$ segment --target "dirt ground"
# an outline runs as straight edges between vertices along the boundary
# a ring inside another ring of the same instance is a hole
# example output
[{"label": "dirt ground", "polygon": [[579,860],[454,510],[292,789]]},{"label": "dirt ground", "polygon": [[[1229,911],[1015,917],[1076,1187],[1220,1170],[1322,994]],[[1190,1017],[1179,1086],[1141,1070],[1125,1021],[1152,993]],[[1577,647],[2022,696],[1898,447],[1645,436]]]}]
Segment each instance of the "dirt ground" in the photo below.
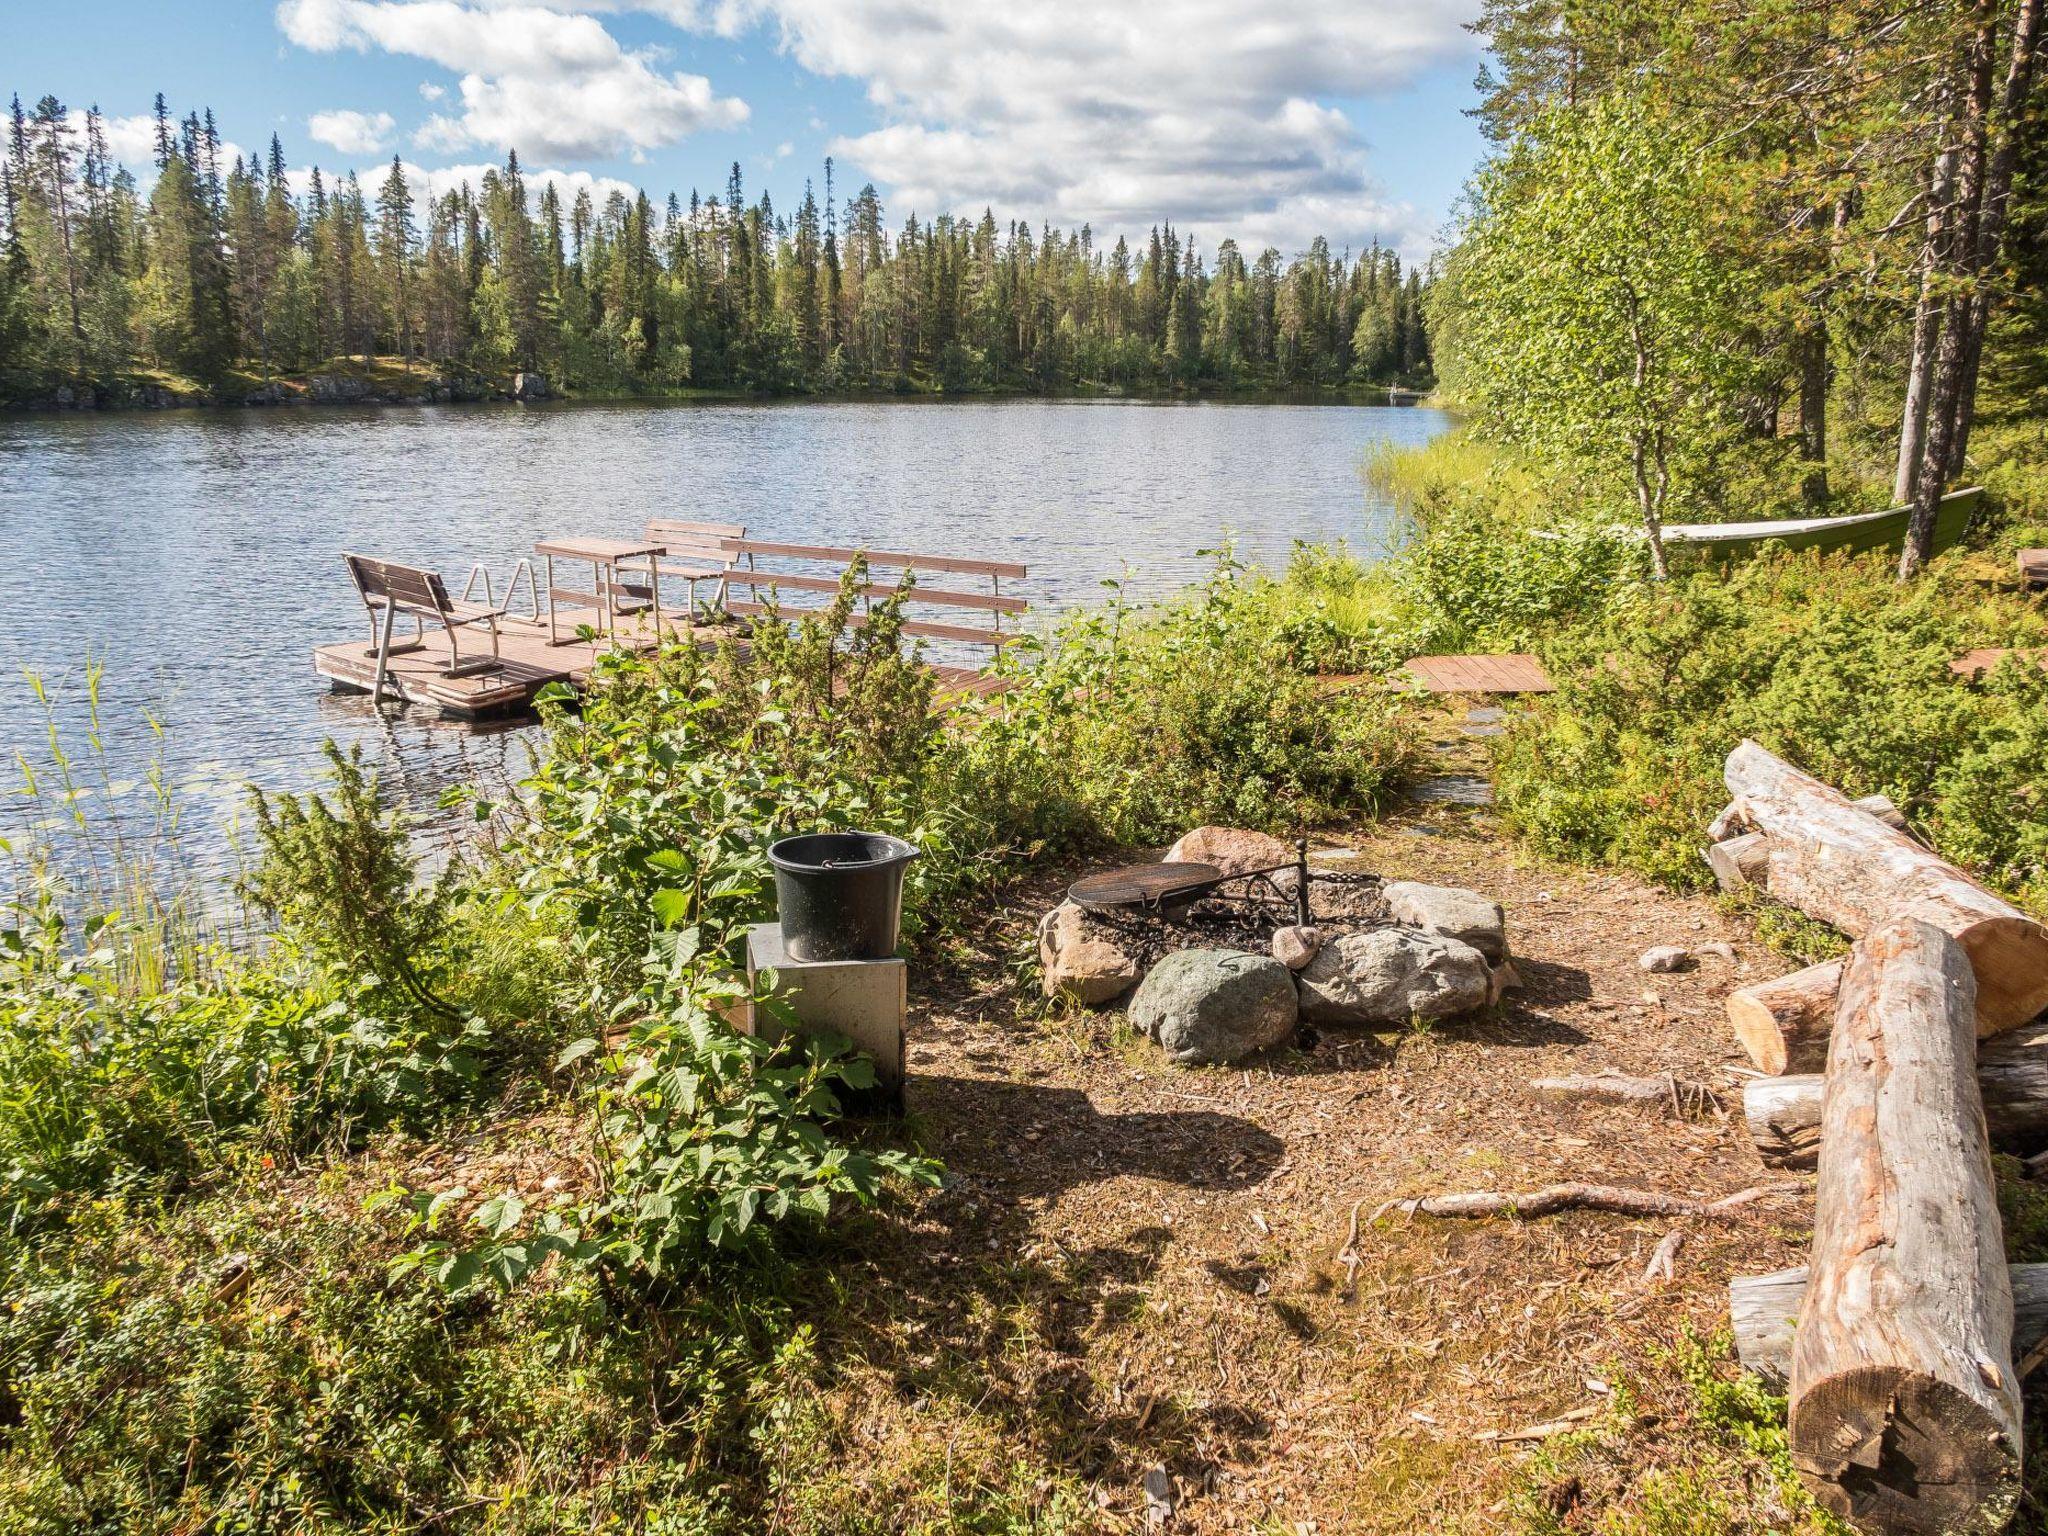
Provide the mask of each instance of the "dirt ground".
[{"label": "dirt ground", "polygon": [[[1396,1215],[1351,1233],[1383,1200],[1437,1191],[1530,1189],[1569,1178],[1704,1197],[1774,1182],[1745,1138],[1722,998],[1733,985],[1790,968],[1708,898],[1680,898],[1628,878],[1547,864],[1517,849],[1482,806],[1423,803],[1314,847],[1352,853],[1329,867],[1473,887],[1502,902],[1523,987],[1488,1015],[1395,1034],[1323,1029],[1242,1069],[1178,1069],[1111,1010],[1068,1012],[1021,1003],[1016,969],[991,958],[941,983],[913,981],[907,1100],[910,1132],[948,1165],[948,1187],[859,1241],[864,1260],[818,1328],[839,1370],[835,1414],[854,1443],[946,1435],[946,1500],[989,1498],[1005,1467],[1050,1469],[1086,1484],[1093,1529],[1147,1529],[1147,1470],[1180,1531],[1370,1532],[1522,1529],[1529,1459],[1556,1431],[1512,1439],[1525,1428],[1596,1420],[1622,1392],[1673,1376],[1658,1355],[1688,1327],[1704,1337],[1725,1325],[1727,1279],[1802,1262],[1811,1204],[1803,1186],[1709,1221],[1687,1220],[1673,1280],[1644,1281],[1645,1262],[1675,1223],[1585,1212],[1526,1222]],[[1722,1112],[1539,1100],[1532,1078],[1608,1070],[1700,1080],[1720,1090]],[[1060,872],[992,916],[986,951],[1030,955],[1033,925],[1074,871]],[[1636,961],[1649,945],[1732,945],[1681,974],[1646,975]],[[937,1494],[878,1454],[874,1495],[929,1503]],[[1551,1491],[1568,1529],[1597,1514],[1600,1492],[1572,1484]],[[1655,1462],[1657,1414],[1636,1410],[1649,1435],[1629,1457]]]}]

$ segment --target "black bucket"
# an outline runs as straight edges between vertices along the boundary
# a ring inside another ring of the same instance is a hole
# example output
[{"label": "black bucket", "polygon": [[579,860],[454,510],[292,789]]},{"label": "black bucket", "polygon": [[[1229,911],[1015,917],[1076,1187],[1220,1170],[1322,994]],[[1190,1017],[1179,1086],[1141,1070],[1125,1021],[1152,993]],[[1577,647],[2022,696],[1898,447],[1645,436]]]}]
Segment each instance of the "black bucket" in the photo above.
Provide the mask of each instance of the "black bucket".
[{"label": "black bucket", "polygon": [[891,958],[897,947],[905,869],[922,851],[902,839],[882,834],[856,832],[808,834],[782,839],[768,847],[767,856],[775,871],[778,913],[785,950],[791,958],[804,961],[870,960]]}]

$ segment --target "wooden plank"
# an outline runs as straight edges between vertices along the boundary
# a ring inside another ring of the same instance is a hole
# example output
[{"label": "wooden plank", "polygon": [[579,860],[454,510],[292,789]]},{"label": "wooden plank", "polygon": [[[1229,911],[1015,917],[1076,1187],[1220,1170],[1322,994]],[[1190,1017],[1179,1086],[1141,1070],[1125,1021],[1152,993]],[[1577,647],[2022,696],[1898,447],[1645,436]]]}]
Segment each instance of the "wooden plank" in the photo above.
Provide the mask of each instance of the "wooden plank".
[{"label": "wooden plank", "polygon": [[[2007,648],[1978,648],[1949,663],[1951,672],[1961,677],[1974,681],[1992,670],[2006,657],[2017,653]],[[2023,660],[2030,658],[2043,668],[2048,670],[2048,652],[2036,650],[2017,652]]]},{"label": "wooden plank", "polygon": [[710,541],[745,538],[746,526],[681,519],[665,519],[657,518],[648,520],[645,526],[649,540],[666,541],[674,537],[706,539]]},{"label": "wooden plank", "polygon": [[1555,685],[1534,655],[1512,653],[1497,655],[1455,655],[1414,657],[1404,663],[1404,669],[1426,690],[1433,693],[1515,694],[1554,691]]},{"label": "wooden plank", "polygon": [[[923,637],[944,639],[973,644],[996,645],[1013,641],[1019,637],[1012,633],[920,620],[904,620],[900,626],[903,633]],[[741,616],[764,617],[773,614],[787,622],[825,615],[828,609],[781,606],[772,610],[767,605],[743,600],[728,600],[725,607],[728,612]],[[855,613],[848,616],[849,626],[860,627],[867,623],[866,615]]]},{"label": "wooden plank", "polygon": [[534,554],[585,561],[610,562],[633,559],[642,559],[664,553],[664,545],[646,540],[624,540],[600,538],[557,537],[537,541],[534,546]]},{"label": "wooden plank", "polygon": [[[987,611],[1018,614],[1029,612],[1028,600],[1012,597],[913,586],[906,595],[907,602],[964,607]],[[838,578],[793,573],[735,568],[724,574],[729,584],[757,589],[779,587],[808,591],[837,592],[842,585]],[[894,584],[869,583],[855,589],[858,594],[869,597],[888,597],[898,589]]]},{"label": "wooden plank", "polygon": [[728,552],[739,555],[782,557],[846,564],[863,555],[871,567],[877,565],[1021,579],[1028,577],[1028,569],[1025,565],[985,560],[843,547],[790,544],[736,538],[721,542]]},{"label": "wooden plank", "polygon": [[2023,585],[2029,588],[2048,587],[2048,548],[2030,548],[2019,550],[2017,557],[2017,567]]}]

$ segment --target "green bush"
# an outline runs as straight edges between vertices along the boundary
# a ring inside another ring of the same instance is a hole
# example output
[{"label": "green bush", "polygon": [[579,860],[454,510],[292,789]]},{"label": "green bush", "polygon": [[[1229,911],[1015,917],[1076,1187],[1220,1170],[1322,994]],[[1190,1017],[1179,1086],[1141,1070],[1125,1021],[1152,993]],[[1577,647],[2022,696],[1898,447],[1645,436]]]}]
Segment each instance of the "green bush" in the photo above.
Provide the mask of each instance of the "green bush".
[{"label": "green bush", "polygon": [[1954,676],[1949,663],[1974,647],[2041,645],[2048,625],[2028,607],[1988,595],[1945,567],[1910,588],[1893,583],[1884,558],[1826,558],[1778,553],[1642,591],[1597,622],[1556,636],[1543,651],[1560,688],[1522,719],[1500,748],[1498,782],[1506,815],[1546,850],[1596,862],[1614,862],[1684,889],[1703,886],[1702,831],[1727,799],[1720,776],[1727,751],[1748,736],[1851,795],[1888,794],[1940,850],[2028,902],[2048,905],[2048,822],[2028,813],[2048,792],[2048,674],[2009,661],[1975,686]]},{"label": "green bush", "polygon": [[1133,608],[1120,599],[1069,621],[1019,688],[1001,698],[984,728],[1031,747],[1043,760],[1041,779],[1055,778],[1066,787],[1050,796],[1096,837],[1126,844],[1169,840],[1193,825],[1212,821],[1283,830],[1374,809],[1413,766],[1415,745],[1396,697],[1368,686],[1328,689],[1317,680],[1318,653],[1304,651],[1267,585],[1225,554],[1208,584],[1182,599],[1150,609]]}]

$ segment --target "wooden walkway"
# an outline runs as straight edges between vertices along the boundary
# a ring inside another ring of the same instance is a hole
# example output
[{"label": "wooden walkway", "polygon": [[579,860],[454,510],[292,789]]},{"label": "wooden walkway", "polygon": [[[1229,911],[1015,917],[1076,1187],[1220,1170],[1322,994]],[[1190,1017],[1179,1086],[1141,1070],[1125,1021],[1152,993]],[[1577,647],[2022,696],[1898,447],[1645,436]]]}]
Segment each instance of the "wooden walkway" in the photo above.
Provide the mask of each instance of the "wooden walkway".
[{"label": "wooden walkway", "polygon": [[[575,640],[551,646],[545,622],[508,618],[500,620],[499,664],[455,677],[443,676],[449,649],[440,632],[429,629],[426,647],[390,656],[385,685],[410,704],[437,710],[445,717],[468,721],[485,720],[532,711],[534,697],[551,682],[581,689],[597,656],[611,648],[606,641]],[[318,646],[313,654],[314,670],[338,692],[369,693],[375,678],[375,651],[364,638]],[[972,668],[927,663],[936,680],[935,704],[945,705],[970,696],[990,698],[1010,689],[1014,680]],[[621,619],[620,647],[641,655],[658,647],[650,621],[643,615]],[[690,633],[700,646],[710,647],[735,632],[725,627],[696,628],[677,622],[671,613],[667,634]]]},{"label": "wooden walkway", "polygon": [[[1980,648],[1969,652],[1950,663],[1950,670],[1958,676],[1974,681],[1991,671],[2007,656],[2015,654],[2012,650],[2004,648]],[[2018,652],[2023,660],[2031,658],[2044,668],[2048,668],[2048,652]]]},{"label": "wooden walkway", "polygon": [[[423,648],[390,656],[385,685],[411,704],[434,708],[456,719],[480,719],[532,709],[535,694],[556,681],[580,688],[597,656],[610,648],[605,641],[576,640],[551,646],[545,622],[508,618],[500,620],[499,664],[452,678],[441,674],[449,653],[446,639],[431,629]],[[362,638],[320,646],[314,652],[314,670],[338,691],[368,693],[375,678],[375,650]],[[644,654],[657,646],[653,628],[645,616],[621,620],[620,647]],[[719,632],[706,632],[703,643],[711,643]]]},{"label": "wooden walkway", "polygon": [[1551,692],[1556,688],[1535,655],[1515,654],[1420,656],[1403,663],[1406,671],[1429,693],[1509,694]]}]

